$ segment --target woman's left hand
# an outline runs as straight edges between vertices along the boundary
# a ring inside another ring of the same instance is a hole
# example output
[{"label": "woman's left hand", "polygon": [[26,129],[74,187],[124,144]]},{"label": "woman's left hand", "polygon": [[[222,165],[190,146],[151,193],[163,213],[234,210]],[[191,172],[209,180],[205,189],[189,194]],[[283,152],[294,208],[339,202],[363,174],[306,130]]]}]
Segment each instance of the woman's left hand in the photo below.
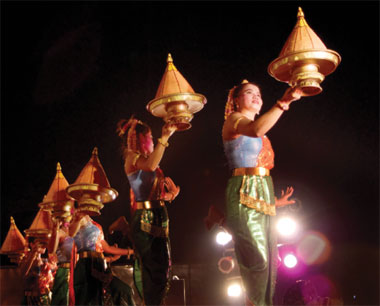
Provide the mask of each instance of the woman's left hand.
[{"label": "woman's left hand", "polygon": [[281,192],[281,196],[278,200],[276,197],[275,203],[276,207],[282,207],[287,205],[294,204],[295,202],[295,200],[289,200],[289,197],[291,197],[294,191],[293,187],[287,187],[286,191],[285,193],[283,189]]},{"label": "woman's left hand", "polygon": [[180,191],[180,187],[175,185],[171,178],[169,177],[165,177],[164,180],[164,184],[166,188],[169,191],[165,192],[164,199],[166,201],[171,201],[175,199],[179,193]]}]

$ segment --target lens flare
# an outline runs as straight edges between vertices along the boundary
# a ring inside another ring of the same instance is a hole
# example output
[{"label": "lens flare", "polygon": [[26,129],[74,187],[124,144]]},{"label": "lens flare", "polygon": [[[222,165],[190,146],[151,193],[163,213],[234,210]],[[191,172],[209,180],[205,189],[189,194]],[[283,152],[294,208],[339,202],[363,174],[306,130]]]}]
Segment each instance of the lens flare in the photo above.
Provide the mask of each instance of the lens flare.
[{"label": "lens flare", "polygon": [[298,261],[295,255],[291,254],[287,254],[286,256],[285,254],[284,261],[283,259],[284,265],[288,268],[293,268],[297,265]]},{"label": "lens flare", "polygon": [[322,233],[316,232],[307,232],[298,244],[297,249],[297,254],[306,264],[311,265],[316,264],[320,264],[326,261],[330,255],[331,251],[331,246],[329,241]]}]

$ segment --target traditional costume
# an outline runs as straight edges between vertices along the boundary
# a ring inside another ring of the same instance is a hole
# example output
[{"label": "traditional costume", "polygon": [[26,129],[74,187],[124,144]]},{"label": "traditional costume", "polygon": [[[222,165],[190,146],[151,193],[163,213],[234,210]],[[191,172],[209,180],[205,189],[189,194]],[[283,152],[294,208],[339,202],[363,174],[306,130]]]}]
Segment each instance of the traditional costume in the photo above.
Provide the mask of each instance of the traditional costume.
[{"label": "traditional costume", "polygon": [[234,173],[228,182],[226,192],[226,218],[227,226],[231,230],[235,244],[235,250],[247,296],[255,305],[272,305],[276,278],[277,250],[277,244],[274,226],[273,216],[275,216],[275,200],[273,184],[269,171],[274,165],[274,154],[269,140],[266,136],[262,137],[250,137],[242,135],[234,139],[224,141],[224,149],[230,168]]},{"label": "traditional costume", "polygon": [[131,290],[129,286],[112,275],[110,271],[106,269],[106,263],[104,259],[101,243],[104,238],[103,232],[101,226],[92,220],[81,227],[74,238],[78,250],[79,258],[75,268],[74,277],[75,301],[77,305],[133,305]]},{"label": "traditional costume", "polygon": [[58,267],[57,271],[55,275],[54,283],[52,291],[52,305],[75,305],[75,297],[73,283],[73,272],[75,257],[75,246],[74,237],[66,236],[60,244],[56,252],[58,261]]},{"label": "traditional costume", "polygon": [[166,207],[164,202],[159,200],[161,193],[163,175],[159,167],[156,171],[150,172],[139,170],[127,175],[131,188],[132,218],[132,234],[135,250],[136,259],[134,266],[134,277],[135,285],[144,301],[145,305],[161,305],[164,299],[169,287],[171,268],[171,256],[169,236],[169,219]]}]

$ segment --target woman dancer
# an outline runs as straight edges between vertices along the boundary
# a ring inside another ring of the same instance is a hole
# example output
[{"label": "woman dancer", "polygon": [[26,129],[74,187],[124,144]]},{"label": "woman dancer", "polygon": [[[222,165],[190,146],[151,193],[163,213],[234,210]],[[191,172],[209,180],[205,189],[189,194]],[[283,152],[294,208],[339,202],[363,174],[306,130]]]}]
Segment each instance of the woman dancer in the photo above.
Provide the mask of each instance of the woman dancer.
[{"label": "woman dancer", "polygon": [[177,130],[174,125],[167,124],[163,126],[161,137],[154,148],[151,131],[148,125],[132,117],[130,120],[121,120],[118,124],[118,133],[122,140],[122,148],[124,160],[124,169],[131,187],[132,229],[132,236],[137,258],[134,265],[134,277],[135,285],[146,305],[162,305],[169,285],[171,268],[169,232],[169,219],[164,201],[173,201],[179,193],[179,189],[169,177],[164,177],[159,165],[165,150],[169,146],[168,139]]},{"label": "woman dancer", "polygon": [[[225,153],[233,176],[228,181],[226,192],[226,219],[228,228],[232,233],[235,244],[235,251],[244,285],[247,293],[247,304],[254,305],[272,305],[276,276],[277,246],[275,232],[273,228],[273,216],[275,216],[275,199],[272,179],[269,173],[274,165],[274,154],[269,139],[265,135],[276,123],[283,113],[288,110],[291,103],[301,97],[300,90],[293,88],[287,89],[282,98],[276,102],[274,106],[256,120],[255,118],[261,109],[263,103],[260,90],[258,86],[245,80],[239,85],[230,90],[225,111],[225,121],[223,127],[222,134]],[[282,206],[290,203],[286,200],[278,204]]]},{"label": "woman dancer", "polygon": [[128,285],[112,275],[110,271],[106,269],[106,264],[103,252],[118,255],[125,255],[130,256],[134,251],[130,249],[123,249],[111,246],[104,240],[104,236],[102,228],[99,224],[92,220],[89,215],[77,211],[70,227],[70,235],[74,237],[75,243],[79,256],[79,260],[76,264],[74,275],[75,305],[133,305],[131,288]]}]

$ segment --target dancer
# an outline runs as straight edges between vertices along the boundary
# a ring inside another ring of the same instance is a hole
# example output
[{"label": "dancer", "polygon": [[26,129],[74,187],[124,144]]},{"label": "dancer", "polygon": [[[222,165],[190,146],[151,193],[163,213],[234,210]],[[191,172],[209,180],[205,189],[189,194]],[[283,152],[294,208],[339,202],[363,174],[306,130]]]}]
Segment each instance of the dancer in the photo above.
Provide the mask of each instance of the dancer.
[{"label": "dancer", "polygon": [[171,201],[175,199],[180,190],[169,177],[164,177],[159,165],[165,150],[169,146],[168,139],[176,130],[175,125],[165,124],[162,129],[161,137],[154,148],[151,131],[148,125],[132,117],[130,120],[120,120],[117,131],[122,140],[122,147],[124,162],[124,169],[131,187],[132,229],[132,236],[137,258],[134,265],[134,277],[135,285],[144,301],[145,305],[161,305],[164,300],[170,280],[171,264],[171,256],[169,236],[169,219],[164,201]]},{"label": "dancer", "polygon": [[[76,305],[134,305],[132,298],[132,293],[129,286],[117,278],[113,276],[111,272],[107,270],[103,252],[118,255],[125,255],[129,256],[134,253],[132,249],[123,249],[111,246],[104,240],[104,236],[102,228],[99,224],[92,220],[89,215],[77,211],[70,227],[70,235],[74,237],[75,242],[79,256],[79,260],[76,265],[74,272],[74,279],[75,301]],[[105,290],[106,294],[102,294]]]},{"label": "dancer", "polygon": [[73,273],[74,263],[76,259],[75,256],[76,252],[74,238],[69,236],[69,227],[70,223],[66,221],[64,222],[53,219],[54,223],[53,233],[51,238],[51,242],[48,249],[49,254],[56,254],[58,263],[58,268],[55,275],[52,293],[52,298],[51,305],[75,305],[75,297],[73,285]]},{"label": "dancer", "polygon": [[55,263],[41,257],[46,251],[46,246],[42,244],[34,237],[28,237],[28,244],[30,249],[20,263],[19,267],[23,282],[23,285],[25,294],[21,305],[50,305],[51,300],[50,297],[51,285],[54,277],[52,272],[55,268]]},{"label": "dancer", "polygon": [[[261,109],[263,103],[259,87],[245,80],[239,85],[230,90],[225,111],[225,120],[222,133],[224,149],[232,174],[228,182],[226,190],[226,222],[235,242],[235,251],[244,285],[247,293],[247,305],[272,305],[276,278],[277,246],[273,222],[273,216],[275,216],[275,199],[272,179],[269,173],[274,165],[274,154],[269,139],[265,134],[274,126],[284,112],[289,109],[290,103],[301,98],[301,90],[294,88],[289,88],[273,107],[257,119],[254,119]],[[287,200],[279,205],[288,205]]]}]

